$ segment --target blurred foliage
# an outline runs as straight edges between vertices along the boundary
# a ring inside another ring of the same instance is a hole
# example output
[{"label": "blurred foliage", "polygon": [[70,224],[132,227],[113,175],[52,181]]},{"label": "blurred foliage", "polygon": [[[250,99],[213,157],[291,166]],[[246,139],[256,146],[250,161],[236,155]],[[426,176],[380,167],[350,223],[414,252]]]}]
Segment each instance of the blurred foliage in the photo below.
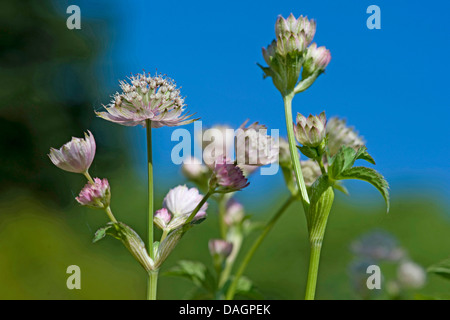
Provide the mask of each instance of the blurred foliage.
[{"label": "blurred foliage", "polygon": [[[108,102],[108,95],[102,94],[94,69],[94,63],[99,51],[98,38],[106,39],[107,34],[103,31],[105,22],[94,21],[89,23],[89,28],[78,30],[69,30],[66,26],[65,12],[56,12],[51,1],[37,1],[26,0],[3,2],[0,12],[0,75],[3,80],[0,89],[0,176],[2,181],[0,191],[14,187],[26,188],[42,196],[48,197],[65,204],[69,199],[61,185],[70,185],[75,179],[73,175],[59,173],[51,164],[47,156],[50,147],[59,147],[73,136],[81,137],[90,126],[95,116],[93,110],[101,105],[93,105],[99,101]],[[122,131],[100,126],[95,133],[99,149],[110,141],[116,142]],[[115,148],[104,148],[102,152],[102,157],[110,158]],[[116,148],[121,147],[115,143]]]},{"label": "blurred foliage", "polygon": [[[78,206],[74,201],[63,210],[46,205],[27,194],[10,191],[0,196],[0,299],[144,299],[146,295],[146,274],[119,241],[110,238],[92,245],[93,234],[108,220],[103,212]],[[443,209],[435,199],[417,198],[393,198],[391,213],[385,214],[383,205],[372,207],[349,205],[346,198],[338,196],[329,220],[322,256],[317,293],[317,299],[359,299],[352,286],[349,267],[354,257],[349,248],[352,241],[371,230],[382,228],[396,236],[403,247],[407,249],[411,258],[425,268],[447,257],[450,250],[448,235],[450,231],[450,222]],[[282,217],[256,254],[245,273],[266,299],[303,299],[309,252],[305,222],[300,206],[297,202]],[[126,181],[124,173],[116,177],[112,177],[113,193],[119,196],[113,198],[112,207],[117,219],[125,221],[144,238],[146,234],[146,215],[145,182]],[[216,209],[211,203],[208,219],[185,236],[161,269],[163,274],[176,265],[179,260],[199,261],[211,268],[211,262],[208,249],[208,239],[218,237]],[[159,282],[159,299],[188,299],[198,290],[192,282],[177,277],[161,276]],[[421,299],[444,298],[450,294],[450,282],[437,275],[429,274],[426,286],[418,291],[412,291],[407,297]],[[286,195],[274,198],[264,197],[266,203],[258,210],[255,202],[246,209],[258,221],[266,221],[287,196],[287,191]],[[81,267],[81,290],[68,290],[66,286],[66,267],[76,264]],[[259,232],[255,232],[244,244],[244,253]],[[163,201],[159,196],[156,200],[157,206]]]}]

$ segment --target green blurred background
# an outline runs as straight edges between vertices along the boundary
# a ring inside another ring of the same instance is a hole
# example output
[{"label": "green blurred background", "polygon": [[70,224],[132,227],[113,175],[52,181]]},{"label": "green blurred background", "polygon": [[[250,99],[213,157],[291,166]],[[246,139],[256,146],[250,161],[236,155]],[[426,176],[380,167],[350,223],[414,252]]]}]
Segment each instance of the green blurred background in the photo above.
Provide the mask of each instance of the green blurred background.
[{"label": "green blurred background", "polygon": [[[124,221],[142,235],[146,233],[146,183],[135,169],[131,171],[124,128],[94,119],[93,108],[109,97],[110,93],[96,75],[95,62],[108,35],[104,21],[90,21],[91,28],[95,28],[96,34],[82,31],[74,33],[55,25],[65,24],[65,18],[57,15],[48,2],[21,1],[4,3],[0,12],[0,60],[2,85],[0,91],[0,299],[145,299],[146,274],[119,242],[111,238],[92,245],[93,233],[106,222],[106,217],[100,212],[80,207],[74,199],[85,182],[82,176],[63,172],[52,165],[46,155],[51,146],[58,147],[72,135],[80,136],[87,128],[94,128],[98,150],[92,172],[109,178],[113,194],[112,205],[117,218]],[[322,256],[317,295],[318,299],[359,299],[352,286],[348,267],[355,257],[349,249],[351,242],[366,232],[381,228],[392,233],[414,261],[425,267],[448,257],[450,252],[450,217],[446,200],[427,194],[412,196],[401,190],[393,190],[392,208],[389,214],[384,213],[383,201],[375,192],[361,195],[359,201],[348,201],[342,194],[337,196],[329,222]],[[286,213],[263,244],[245,273],[267,299],[303,299],[309,251],[304,217],[299,204],[295,204]],[[211,204],[208,219],[186,235],[163,267],[163,271],[173,266],[179,259],[198,260],[210,265],[207,241],[218,235],[215,207]],[[287,197],[287,190],[278,190],[264,195],[264,204],[254,197],[250,199],[242,192],[247,212],[257,221],[266,221]],[[193,284],[185,280],[161,276],[159,283],[159,299],[186,299],[194,290]],[[450,282],[429,274],[426,287],[410,293],[410,298],[420,294],[426,297],[447,297],[450,292]],[[81,290],[67,290],[67,267],[75,264],[81,267]],[[155,203],[160,204],[167,188],[159,188]],[[246,240],[243,251],[247,248],[257,232]],[[185,183],[180,174],[177,183]],[[96,41],[101,34],[103,41]]]}]

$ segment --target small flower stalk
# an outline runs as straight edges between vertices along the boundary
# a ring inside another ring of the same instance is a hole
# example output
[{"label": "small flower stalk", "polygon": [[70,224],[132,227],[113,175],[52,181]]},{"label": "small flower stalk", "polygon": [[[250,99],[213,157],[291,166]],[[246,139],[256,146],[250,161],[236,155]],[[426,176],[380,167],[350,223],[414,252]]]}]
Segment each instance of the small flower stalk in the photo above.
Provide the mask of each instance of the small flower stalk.
[{"label": "small flower stalk", "polygon": [[87,173],[94,159],[96,150],[96,145],[94,137],[90,131],[85,134],[85,139],[73,137],[71,141],[65,144],[59,149],[51,148],[48,155],[53,164],[59,168],[65,171],[84,174]]}]

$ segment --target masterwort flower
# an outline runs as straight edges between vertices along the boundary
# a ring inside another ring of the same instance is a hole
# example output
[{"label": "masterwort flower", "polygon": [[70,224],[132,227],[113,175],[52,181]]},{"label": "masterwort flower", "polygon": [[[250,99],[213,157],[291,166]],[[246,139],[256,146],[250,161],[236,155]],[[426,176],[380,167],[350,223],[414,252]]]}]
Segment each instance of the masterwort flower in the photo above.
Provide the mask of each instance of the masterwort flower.
[{"label": "masterwort flower", "polygon": [[48,155],[53,164],[63,170],[76,173],[84,173],[88,171],[94,159],[96,148],[96,144],[92,134],[89,130],[87,135],[85,132],[85,139],[73,137],[71,141],[65,144],[59,149],[51,148]]},{"label": "masterwort flower", "polygon": [[211,168],[213,167],[216,159],[220,157],[230,157],[232,153],[233,149],[234,139],[234,130],[228,126],[224,125],[216,125],[199,132],[196,138],[202,148],[202,153],[205,164]]},{"label": "masterwort flower", "polygon": [[210,253],[213,257],[217,255],[223,258],[227,258],[231,253],[233,248],[233,244],[224,240],[220,239],[211,239],[208,244]]},{"label": "masterwort flower", "polygon": [[306,119],[302,114],[298,113],[296,119],[297,123],[294,127],[294,130],[297,141],[301,144],[305,146],[312,147],[316,147],[320,146],[326,135],[326,116],[324,111],[318,116],[309,115]]},{"label": "masterwort flower", "polygon": [[237,162],[240,165],[244,164],[248,165],[259,166],[270,164],[275,162],[278,160],[279,148],[279,141],[267,134],[267,130],[266,126],[258,124],[257,121],[246,128],[247,120],[236,131],[235,151]]},{"label": "masterwort flower", "polygon": [[328,145],[329,151],[331,156],[335,155],[343,145],[350,147],[356,150],[365,144],[364,138],[360,137],[353,127],[347,127],[345,119],[340,119],[336,117],[333,117],[328,120],[326,127],[326,132],[328,135]]},{"label": "masterwort flower", "polygon": [[[164,199],[163,204],[163,209],[159,210],[155,213],[154,221],[157,226],[165,230],[172,230],[184,225],[186,221],[197,206],[202,201],[203,197],[196,188],[189,188],[183,185],[184,186],[178,186],[170,190]],[[192,221],[198,221],[206,218],[206,212],[208,205],[206,202],[197,213]]]},{"label": "masterwort flower", "polygon": [[88,182],[81,191],[78,197],[75,199],[82,205],[94,208],[105,208],[109,207],[111,194],[109,184],[107,179],[105,177],[104,179],[94,178],[94,184]]},{"label": "masterwort flower", "polygon": [[130,82],[124,81],[120,82],[122,93],[116,93],[108,106],[104,106],[107,112],[95,112],[98,116],[106,120],[127,126],[134,126],[141,125],[146,128],[146,120],[151,120],[151,124],[152,128],[157,128],[165,126],[178,126],[190,123],[198,119],[188,119],[193,115],[184,114],[185,108],[184,99],[180,95],[180,90],[176,86],[173,80],[159,75],[152,77],[148,74],[139,74],[129,78]]},{"label": "masterwort flower", "polygon": [[229,192],[238,191],[248,186],[249,184],[248,180],[244,175],[242,170],[235,164],[229,162],[226,157],[221,157],[216,160],[211,178],[209,183],[210,189],[220,193],[225,193]]},{"label": "masterwort flower", "polygon": [[309,187],[313,185],[313,184],[322,174],[320,167],[317,163],[316,161],[310,159],[305,161],[301,161],[301,166],[302,172],[304,179],[305,185]]}]

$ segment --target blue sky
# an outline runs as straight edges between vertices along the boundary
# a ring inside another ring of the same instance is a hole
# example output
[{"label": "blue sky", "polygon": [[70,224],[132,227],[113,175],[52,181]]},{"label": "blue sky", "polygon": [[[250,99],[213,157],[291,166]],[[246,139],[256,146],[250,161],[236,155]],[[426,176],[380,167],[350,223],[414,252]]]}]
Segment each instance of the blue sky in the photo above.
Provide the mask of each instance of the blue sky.
[{"label": "blue sky", "polygon": [[[274,23],[278,14],[286,16],[292,12],[297,16],[302,14],[317,20],[317,31],[314,41],[331,49],[332,59],[326,71],[307,92],[296,96],[293,106],[295,112],[318,113],[325,110],[328,116],[338,115],[344,117],[365,137],[369,151],[377,161],[376,168],[384,174],[391,183],[392,189],[417,190],[421,186],[446,196],[450,195],[448,132],[447,124],[450,104],[450,92],[448,88],[450,68],[447,58],[450,47],[448,16],[450,4],[442,1],[429,1],[425,4],[418,1],[369,1],[359,0],[337,1],[228,1],[224,2],[204,1],[171,2],[134,0],[130,1],[74,1],[69,4],[79,4],[83,17],[96,20],[108,19],[108,39],[98,39],[104,51],[98,60],[98,75],[113,94],[117,89],[117,81],[132,73],[145,71],[166,73],[181,85],[189,110],[198,114],[206,126],[222,123],[236,127],[248,118],[265,124],[270,128],[279,128],[282,136],[286,134],[282,101],[270,79],[263,80],[257,62],[262,63],[261,47],[268,45],[274,37]],[[170,163],[170,151],[175,143],[170,141],[171,128],[156,129],[154,154],[158,178],[178,169]],[[129,138],[133,143],[131,151],[140,171],[145,169],[145,131],[141,128],[132,128]],[[367,7],[374,4],[381,8],[381,30],[370,30],[366,27]],[[254,194],[262,189],[269,191],[273,183],[281,183],[281,177],[256,177]],[[65,15],[65,5],[59,4],[57,8]],[[82,28],[89,29],[89,22],[82,21]],[[100,96],[99,101],[108,102],[108,96]]]}]

